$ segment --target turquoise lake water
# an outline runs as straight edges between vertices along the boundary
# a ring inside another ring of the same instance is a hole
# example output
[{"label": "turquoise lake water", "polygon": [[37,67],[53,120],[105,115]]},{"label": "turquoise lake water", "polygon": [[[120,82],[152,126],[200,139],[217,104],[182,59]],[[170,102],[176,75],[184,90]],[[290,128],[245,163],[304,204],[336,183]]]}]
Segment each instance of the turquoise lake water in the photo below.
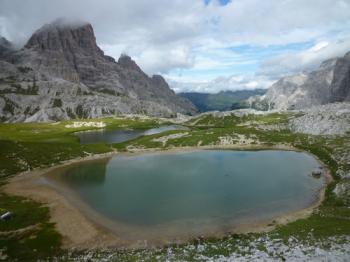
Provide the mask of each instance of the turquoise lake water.
[{"label": "turquoise lake water", "polygon": [[[315,179],[309,174],[320,165],[313,157],[304,153],[288,151],[241,151],[219,150],[204,150],[191,152],[152,154],[147,154],[131,156],[117,156],[109,160],[83,163],[67,169],[56,176],[54,180],[62,186],[74,191],[81,200],[93,210],[112,221],[120,223],[130,228],[123,233],[130,235],[131,230],[137,239],[137,230],[147,229],[150,233],[154,229],[158,232],[166,230],[168,236],[176,235],[181,233],[194,235],[218,230],[224,232],[241,223],[254,222],[304,208],[308,206],[317,199],[319,191],[324,183],[324,179]],[[147,234],[141,236],[146,239]]]}]

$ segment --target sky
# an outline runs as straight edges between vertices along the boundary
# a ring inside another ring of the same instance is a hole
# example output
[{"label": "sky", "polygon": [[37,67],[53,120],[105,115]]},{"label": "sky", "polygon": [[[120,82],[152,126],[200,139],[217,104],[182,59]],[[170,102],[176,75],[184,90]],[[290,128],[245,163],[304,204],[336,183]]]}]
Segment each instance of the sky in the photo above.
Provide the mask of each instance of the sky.
[{"label": "sky", "polygon": [[98,43],[105,53],[118,59],[122,52],[131,56],[148,75],[159,74],[164,76],[172,88],[177,92],[186,91],[208,92],[213,93],[224,90],[236,90],[262,88],[267,88],[282,76],[315,70],[323,60],[343,55],[350,50],[350,0],[190,0],[64,0],[0,0],[0,34],[18,45],[23,45],[34,31],[43,25],[61,17],[73,18],[89,22],[93,25]]}]

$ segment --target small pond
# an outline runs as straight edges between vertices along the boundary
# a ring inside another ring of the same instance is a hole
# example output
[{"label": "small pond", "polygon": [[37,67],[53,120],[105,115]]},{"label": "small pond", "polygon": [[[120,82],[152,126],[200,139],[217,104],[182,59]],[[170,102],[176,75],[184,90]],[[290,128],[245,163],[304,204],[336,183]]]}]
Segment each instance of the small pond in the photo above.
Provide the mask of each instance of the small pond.
[{"label": "small pond", "polygon": [[104,130],[106,129],[88,131],[76,132],[75,134],[79,137],[80,143],[84,144],[103,143],[111,144],[112,143],[119,143],[134,139],[141,136],[157,134],[163,132],[173,130],[181,129],[185,128],[180,126],[174,125],[169,125],[167,126],[163,126],[155,128],[143,130],[144,129],[124,130]]},{"label": "small pond", "polygon": [[288,151],[241,151],[219,150],[203,150],[188,152],[172,152],[117,156],[107,160],[81,163],[47,176],[49,182],[82,202],[83,209],[101,216],[97,222],[115,231],[120,237],[131,240],[157,240],[162,239],[166,241],[188,237],[226,233],[243,224],[254,223],[308,207],[318,199],[318,195],[325,182],[323,176],[319,179],[314,178],[309,174],[321,165],[311,156],[304,153]]}]

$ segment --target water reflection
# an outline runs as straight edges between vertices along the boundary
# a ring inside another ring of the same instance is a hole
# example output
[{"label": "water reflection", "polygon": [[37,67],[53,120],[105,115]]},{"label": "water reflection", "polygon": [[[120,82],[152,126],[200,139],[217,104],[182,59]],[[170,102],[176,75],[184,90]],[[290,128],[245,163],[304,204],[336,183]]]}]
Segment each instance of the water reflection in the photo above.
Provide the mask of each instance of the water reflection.
[{"label": "water reflection", "polygon": [[146,130],[137,129],[135,130],[99,130],[89,131],[77,132],[76,135],[80,138],[80,143],[84,144],[101,143],[108,143],[106,144],[115,143],[119,143],[134,139],[141,136],[146,135],[151,135],[156,134],[167,131],[174,130],[183,129],[185,128],[180,126],[174,125],[167,126],[163,126]]},{"label": "water reflection", "polygon": [[60,179],[64,182],[74,186],[75,185],[83,186],[90,185],[95,185],[104,184],[106,177],[107,164],[110,159],[103,159],[105,160],[91,161],[83,165],[78,165],[71,168],[66,171],[64,175],[60,176]]},{"label": "water reflection", "polygon": [[190,152],[134,155],[121,155],[101,161],[84,162],[47,175],[48,180],[76,204],[87,216],[98,224],[111,230],[124,241],[130,241],[131,245],[141,240],[146,240],[150,243],[168,243],[178,239],[186,239],[202,236],[226,234],[241,224],[254,223],[267,219],[271,219],[281,214],[292,212],[308,206],[314,201],[324,182],[324,178],[316,179],[309,175],[311,171],[318,167],[319,163],[309,155],[297,152],[275,151],[247,151],[211,150]]},{"label": "water reflection", "polygon": [[315,196],[314,192],[321,188],[324,181],[312,179],[308,174],[318,166],[318,162],[310,156],[302,153],[279,151],[242,152],[213,150],[194,152],[159,154],[149,154],[133,156],[118,156],[109,160],[89,162],[76,166],[61,173],[60,180],[79,194],[82,199],[98,212],[113,220],[140,226],[153,226],[172,222],[181,223],[193,223],[200,227],[208,222],[221,226],[225,225],[227,221],[268,216],[277,213],[287,212],[308,206]]}]

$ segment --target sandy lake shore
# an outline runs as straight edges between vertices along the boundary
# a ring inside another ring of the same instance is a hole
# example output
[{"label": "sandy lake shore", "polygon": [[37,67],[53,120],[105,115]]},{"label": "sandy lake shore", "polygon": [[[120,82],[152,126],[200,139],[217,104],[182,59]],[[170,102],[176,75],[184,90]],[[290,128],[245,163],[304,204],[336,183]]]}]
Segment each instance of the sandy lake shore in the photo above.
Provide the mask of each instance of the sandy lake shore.
[{"label": "sandy lake shore", "polygon": [[[161,149],[136,149],[132,152],[123,153],[113,152],[85,157],[66,161],[59,165],[47,168],[34,170],[21,173],[10,179],[8,184],[5,185],[5,192],[12,195],[18,195],[27,197],[45,204],[50,208],[51,222],[55,223],[57,231],[63,236],[63,244],[64,248],[85,249],[104,248],[111,247],[115,248],[122,247],[136,248],[140,247],[159,246],[169,243],[162,241],[155,242],[148,246],[143,242],[131,243],[108,228],[108,221],[101,218],[96,214],[80,203],[74,201],[75,197],[69,197],[67,192],[64,192],[45,183],[43,176],[56,170],[69,167],[70,166],[85,161],[92,161],[106,159],[119,155],[133,155],[149,153],[168,153],[188,151],[195,151],[209,149],[246,150],[283,150],[304,152],[286,145],[278,145],[270,147],[264,147],[261,145],[236,145],[224,146],[207,146],[195,147],[173,148],[165,150]],[[324,186],[319,192],[317,199],[307,208],[297,211],[277,216],[272,219],[264,220],[252,223],[243,223],[229,231],[232,233],[265,232],[273,229],[277,225],[281,225],[301,218],[305,218],[311,215],[314,209],[318,207],[324,199],[326,184],[332,181],[332,177],[329,168],[314,156],[323,168],[323,174],[325,182]],[[189,239],[183,239],[184,242]]]}]

